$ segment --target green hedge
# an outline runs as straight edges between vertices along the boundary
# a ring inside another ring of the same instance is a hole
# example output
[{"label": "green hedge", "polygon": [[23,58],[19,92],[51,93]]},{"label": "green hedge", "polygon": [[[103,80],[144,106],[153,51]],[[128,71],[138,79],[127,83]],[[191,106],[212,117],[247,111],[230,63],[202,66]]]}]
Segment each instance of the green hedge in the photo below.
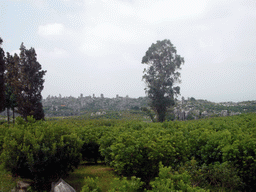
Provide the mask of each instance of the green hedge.
[{"label": "green hedge", "polygon": [[8,129],[5,135],[2,154],[1,155],[1,160],[4,164],[5,168],[10,171],[14,175],[32,179],[34,181],[37,188],[41,187],[46,183],[56,179],[66,174],[70,171],[77,167],[80,162],[81,156],[80,152],[82,144],[81,140],[76,133],[67,127],[62,127],[57,124],[47,123],[42,121],[36,122],[31,118],[27,118],[29,122],[25,122],[19,117],[15,126]]},{"label": "green hedge", "polygon": [[[159,176],[159,163],[177,170],[185,166],[188,161],[195,159],[200,174],[208,175],[203,170],[226,170],[226,167],[231,167],[235,175],[240,178],[244,184],[242,190],[250,191],[255,187],[256,179],[255,175],[256,169],[256,113],[227,117],[222,117],[180,122],[177,121],[160,123],[150,123],[134,121],[106,120],[96,120],[66,119],[57,121],[43,122],[33,122],[32,118],[28,124],[19,119],[16,120],[17,124],[13,127],[8,128],[4,125],[0,125],[0,131],[4,136],[0,137],[0,142],[2,153],[1,158],[7,168],[14,174],[22,175],[27,172],[29,177],[37,179],[48,176],[52,177],[66,173],[78,164],[81,156],[86,160],[97,160],[104,158],[105,162],[115,168],[118,173],[128,177],[135,176],[148,184],[156,177]],[[52,166],[57,167],[54,171],[47,167]],[[210,177],[205,182],[212,180]]]},{"label": "green hedge", "polygon": [[226,163],[233,167],[236,173],[243,181],[246,190],[251,190],[255,187],[256,179],[255,173],[256,169],[256,113],[251,114],[246,114],[238,116],[215,118],[182,122],[144,123],[133,122],[124,124],[118,127],[115,127],[102,136],[99,142],[101,154],[105,157],[106,162],[115,168],[118,173],[127,176],[133,176],[140,177],[143,181],[147,183],[158,175],[159,170],[158,163],[161,161],[164,165],[178,168],[183,166],[185,162],[194,158],[198,162],[198,166],[211,167],[217,163],[221,164]]}]

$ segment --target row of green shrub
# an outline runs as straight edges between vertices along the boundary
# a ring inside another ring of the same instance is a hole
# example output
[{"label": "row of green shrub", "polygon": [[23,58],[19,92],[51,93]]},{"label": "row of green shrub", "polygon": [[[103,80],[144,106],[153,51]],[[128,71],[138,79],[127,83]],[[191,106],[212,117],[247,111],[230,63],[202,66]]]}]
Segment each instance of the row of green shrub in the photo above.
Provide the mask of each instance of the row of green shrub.
[{"label": "row of green shrub", "polygon": [[[161,191],[162,192],[168,192],[172,191],[179,192],[205,192],[210,190],[205,190],[199,187],[194,187],[191,182],[191,176],[186,172],[181,173],[175,172],[174,173],[171,167],[164,167],[160,162],[159,171],[159,177],[156,177],[155,180],[151,181],[150,184],[152,188],[147,190],[143,188],[144,182],[142,182],[140,178],[133,176],[129,179],[127,177],[117,178],[110,184],[111,188],[108,192],[133,192],[138,191],[157,192]],[[86,177],[85,180],[85,184],[83,188],[82,187],[82,192],[101,192],[101,188],[97,185],[98,179],[98,178],[93,179],[95,178]]]},{"label": "row of green shrub", "polygon": [[[225,178],[221,177],[222,185],[231,188],[230,182],[234,186],[249,190],[254,188],[256,179],[254,175],[256,166],[256,158],[255,154],[256,146],[256,113],[230,117],[215,118],[202,120],[182,122],[147,123],[143,122],[105,121],[90,121],[85,125],[83,121],[79,122],[74,122],[81,131],[90,132],[85,138],[95,136],[94,139],[89,139],[100,152],[99,156],[104,157],[106,163],[113,167],[120,175],[129,176],[135,176],[140,178],[148,185],[159,173],[159,163],[162,162],[164,166],[170,166],[177,170],[193,158],[197,161],[198,170],[205,170],[201,172],[206,175],[206,170],[216,170],[219,165],[224,172],[231,170],[234,177],[226,176],[233,181],[224,182]],[[215,184],[208,174],[208,178],[204,178],[205,182],[201,182],[201,184],[206,182]],[[221,184],[221,181],[216,182]]]},{"label": "row of green shrub", "polygon": [[17,124],[13,127],[2,126],[1,131],[3,134],[1,139],[2,145],[1,161],[6,169],[11,172],[14,176],[20,176],[24,178],[28,178],[34,180],[36,188],[40,188],[44,185],[66,174],[80,164],[82,141],[75,131],[61,125],[49,123],[41,121],[36,122],[33,118],[29,117],[27,123],[20,117],[16,119]]},{"label": "row of green shrub", "polygon": [[[204,166],[203,169],[199,169],[195,160],[193,159],[188,162],[181,168],[177,171],[171,167],[164,167],[160,161],[159,168],[159,175],[150,181],[151,189],[144,189],[145,183],[135,176],[129,178],[125,177],[113,179],[115,180],[110,183],[110,190],[107,192],[132,192],[136,191],[159,192],[159,191],[164,192],[176,191],[183,192],[195,192],[218,191],[233,191],[241,184],[241,180],[238,176],[234,175],[235,171],[232,167],[229,166],[225,163],[221,164],[217,164],[208,167]],[[90,191],[98,192],[102,191],[98,184],[99,183],[98,178],[86,177],[85,180],[85,184],[82,189],[82,192],[92,192]],[[211,186],[209,187],[209,180],[215,187]],[[198,182],[202,187],[204,188],[198,187]],[[205,188],[210,188],[211,189],[203,189]]]},{"label": "row of green shrub", "polygon": [[[256,147],[256,114],[245,114],[239,116],[216,118],[193,121],[180,122],[148,123],[135,121],[113,120],[90,120],[68,119],[52,121],[41,121],[35,122],[32,118],[28,118],[28,123],[18,118],[14,127],[5,125],[0,125],[0,130],[1,134],[0,139],[1,161],[7,170],[11,171],[13,175],[17,175],[33,179],[38,185],[55,179],[66,174],[77,166],[82,159],[89,161],[103,160],[117,171],[121,175],[129,177],[135,176],[145,183],[143,186],[149,189],[153,189],[153,181],[157,182],[156,178],[160,176],[159,171],[159,165],[170,167],[181,174],[185,173],[191,176],[190,180],[194,187],[211,185],[220,186],[245,190],[251,190],[255,185],[256,157],[255,153]],[[197,164],[193,166],[187,166],[192,159]]]},{"label": "row of green shrub", "polygon": [[[239,116],[209,119],[196,121],[178,122],[168,122],[151,124],[145,123],[126,123],[121,126],[113,128],[108,132],[98,139],[101,154],[105,157],[105,161],[111,165],[119,174],[127,176],[136,176],[142,179],[148,185],[159,173],[159,163],[162,162],[164,166],[170,166],[176,169],[183,166],[189,161],[194,158],[201,170],[203,168],[206,170],[218,165],[221,165],[226,171],[233,170],[234,180],[229,182],[239,189],[251,190],[255,187],[256,179],[255,175],[256,167],[256,114],[248,114]],[[229,174],[228,178],[218,178],[223,180],[222,184],[231,187],[223,183],[225,179],[232,179]],[[209,179],[205,178],[212,184],[215,183]],[[241,182],[236,182],[239,177]]]}]

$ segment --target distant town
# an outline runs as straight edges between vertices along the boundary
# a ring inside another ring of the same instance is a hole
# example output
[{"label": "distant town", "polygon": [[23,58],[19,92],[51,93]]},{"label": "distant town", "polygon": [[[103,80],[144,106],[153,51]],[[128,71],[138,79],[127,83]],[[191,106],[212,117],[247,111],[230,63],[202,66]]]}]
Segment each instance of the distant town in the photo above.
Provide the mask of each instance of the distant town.
[{"label": "distant town", "polygon": [[[92,96],[84,96],[82,94],[77,98],[71,96],[67,97],[57,96],[49,96],[42,101],[45,117],[55,117],[78,116],[84,115],[89,116],[92,118],[95,117],[106,116],[109,114],[114,112],[120,116],[122,115],[122,112],[129,112],[139,114],[143,116],[143,118],[147,119],[151,118],[141,109],[144,108],[148,108],[149,110],[148,103],[149,99],[147,97],[131,98],[128,95],[124,97],[117,95],[113,98],[107,98],[102,94],[98,97],[93,94]],[[207,117],[239,115],[240,113],[256,112],[256,100],[252,101],[234,102],[223,102],[217,103],[201,99],[195,99],[194,97],[186,98],[186,100],[183,96],[181,100],[176,100],[176,105],[168,111],[167,120],[187,120],[198,119]],[[6,110],[0,114],[1,115],[6,117]]]},{"label": "distant town", "polygon": [[[114,98],[105,98],[103,94],[98,97],[96,97],[94,93],[92,96],[85,96],[84,97],[82,93],[78,98],[72,97],[62,97],[60,94],[58,97],[49,95],[46,99],[43,99],[43,106],[45,113],[46,117],[59,116],[69,116],[82,115],[89,112],[91,116],[96,115],[103,115],[107,113],[107,111],[114,111],[137,110],[141,110],[142,107],[148,107],[148,101],[149,101],[147,97],[131,98],[128,95],[124,97],[118,95]],[[179,120],[196,119],[205,117],[216,116],[226,116],[237,115],[243,113],[252,112],[256,112],[256,101],[230,102],[226,102],[216,103],[205,100],[200,99],[196,99],[192,97],[185,99],[183,96],[181,100],[177,100],[175,105],[171,113],[171,118]]]}]

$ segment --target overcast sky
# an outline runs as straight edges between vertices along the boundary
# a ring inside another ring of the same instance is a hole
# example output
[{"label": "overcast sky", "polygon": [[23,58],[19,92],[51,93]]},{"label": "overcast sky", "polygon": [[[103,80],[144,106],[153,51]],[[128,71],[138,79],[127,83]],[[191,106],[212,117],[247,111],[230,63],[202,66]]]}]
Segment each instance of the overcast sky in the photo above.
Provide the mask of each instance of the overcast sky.
[{"label": "overcast sky", "polygon": [[207,100],[215,102],[256,100],[256,0],[250,0],[0,0],[0,36],[4,41],[2,46],[5,52],[13,53],[18,51],[22,41],[27,48],[34,47],[37,54],[37,58],[43,69],[47,71],[42,95],[45,99],[48,95],[59,96],[57,95],[78,97],[81,93],[85,96],[95,94],[98,98],[101,93],[106,97],[112,98],[116,95],[134,97],[145,96],[145,85],[142,80],[143,70],[147,66],[141,63],[142,58],[149,47],[158,40],[169,39],[176,48],[178,54],[185,58],[185,62],[181,71],[181,96]]}]

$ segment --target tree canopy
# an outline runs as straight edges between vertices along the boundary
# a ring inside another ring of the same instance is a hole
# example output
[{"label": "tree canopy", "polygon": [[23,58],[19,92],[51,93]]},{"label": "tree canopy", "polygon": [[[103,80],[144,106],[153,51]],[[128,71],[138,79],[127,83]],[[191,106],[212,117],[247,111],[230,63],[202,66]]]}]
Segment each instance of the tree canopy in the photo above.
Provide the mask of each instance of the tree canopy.
[{"label": "tree canopy", "polygon": [[0,36],[0,112],[4,110],[5,108],[5,89],[4,80],[5,64],[4,51],[1,47],[1,45],[3,41]]},{"label": "tree canopy", "polygon": [[17,54],[15,52],[14,56],[10,55],[7,51],[6,64],[5,83],[5,95],[6,99],[5,106],[7,109],[8,123],[9,121],[9,109],[12,109],[13,115],[13,124],[14,122],[15,107],[19,106],[18,105],[17,102],[17,98],[15,94],[15,86],[16,88],[19,84],[19,58]]},{"label": "tree canopy", "polygon": [[9,109],[12,109],[13,113],[13,120],[14,118],[14,111],[19,113],[26,121],[28,116],[33,116],[37,120],[44,119],[44,113],[42,103],[42,97],[41,92],[44,88],[43,84],[45,80],[43,78],[47,71],[41,69],[41,64],[37,60],[36,53],[34,48],[27,49],[22,42],[20,49],[20,55],[14,54],[14,57],[7,52],[6,58],[4,51],[1,47],[3,41],[0,36],[0,112],[7,108],[8,121],[9,123]]},{"label": "tree canopy", "polygon": [[175,104],[175,98],[180,92],[180,87],[174,85],[181,82],[180,78],[180,74],[177,70],[181,69],[181,65],[184,64],[184,58],[177,54],[176,48],[173,45],[170,40],[165,39],[154,44],[154,43],[149,47],[145,55],[142,59],[142,64],[146,64],[150,67],[144,69],[144,74],[142,79],[145,81],[147,87],[145,90],[150,100],[150,106],[155,112],[157,116],[157,121],[163,122],[165,119],[167,109]]},{"label": "tree canopy", "polygon": [[41,69],[41,64],[37,60],[36,53],[34,48],[26,49],[22,42],[20,47],[19,68],[19,82],[15,86],[14,90],[17,97],[18,107],[18,111],[25,119],[29,116],[33,115],[36,120],[44,119],[44,113],[42,103],[42,97],[41,92],[44,87],[43,85],[44,81],[43,77],[47,71]]}]

